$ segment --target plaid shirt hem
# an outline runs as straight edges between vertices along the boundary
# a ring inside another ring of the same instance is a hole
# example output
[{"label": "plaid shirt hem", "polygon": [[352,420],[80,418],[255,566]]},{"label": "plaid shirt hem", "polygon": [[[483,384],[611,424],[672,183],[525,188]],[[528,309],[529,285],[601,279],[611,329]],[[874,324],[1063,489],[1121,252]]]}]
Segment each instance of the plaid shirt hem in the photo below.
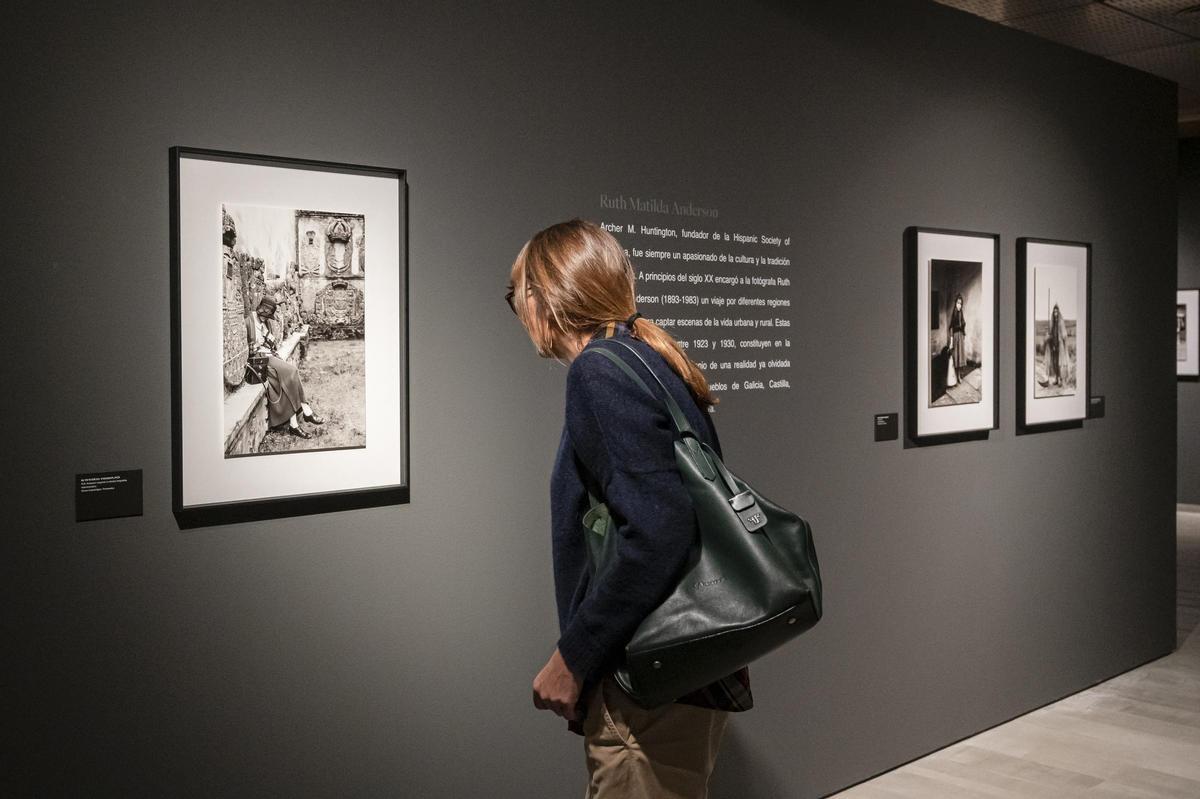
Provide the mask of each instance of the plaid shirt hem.
[{"label": "plaid shirt hem", "polygon": [[753,696],[751,691],[748,668],[744,667],[739,671],[675,700],[679,703],[706,708],[731,712],[741,712],[753,708]]},{"label": "plaid shirt hem", "polygon": [[[731,712],[741,712],[751,709],[754,703],[750,687],[748,668],[744,667],[737,672],[680,698],[675,702],[710,709]],[[582,720],[568,722],[568,729],[578,735],[584,735]],[[599,686],[594,686],[592,690],[599,690]]]}]

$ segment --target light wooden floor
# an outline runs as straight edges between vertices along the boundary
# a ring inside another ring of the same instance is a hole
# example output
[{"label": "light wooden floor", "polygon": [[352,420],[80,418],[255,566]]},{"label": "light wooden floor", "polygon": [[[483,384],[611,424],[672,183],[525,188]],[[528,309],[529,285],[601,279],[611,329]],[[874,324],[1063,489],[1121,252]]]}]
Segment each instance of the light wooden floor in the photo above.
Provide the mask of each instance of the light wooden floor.
[{"label": "light wooden floor", "polygon": [[837,799],[931,799],[936,797],[1053,799],[1130,797],[1200,799],[1200,513],[1200,507],[1190,506],[1178,512],[1178,650],[1173,654],[961,742],[836,795]]}]

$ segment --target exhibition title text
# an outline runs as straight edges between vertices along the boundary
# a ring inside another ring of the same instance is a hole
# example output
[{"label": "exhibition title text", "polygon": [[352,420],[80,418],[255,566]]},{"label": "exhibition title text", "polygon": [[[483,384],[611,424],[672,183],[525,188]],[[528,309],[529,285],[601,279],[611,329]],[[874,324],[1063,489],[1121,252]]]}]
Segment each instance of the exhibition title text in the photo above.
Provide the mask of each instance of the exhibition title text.
[{"label": "exhibition title text", "polygon": [[655,198],[646,199],[629,195],[614,195],[600,194],[600,207],[604,209],[631,211],[715,219],[719,217],[719,209],[698,206],[691,202],[684,203],[670,202]]}]

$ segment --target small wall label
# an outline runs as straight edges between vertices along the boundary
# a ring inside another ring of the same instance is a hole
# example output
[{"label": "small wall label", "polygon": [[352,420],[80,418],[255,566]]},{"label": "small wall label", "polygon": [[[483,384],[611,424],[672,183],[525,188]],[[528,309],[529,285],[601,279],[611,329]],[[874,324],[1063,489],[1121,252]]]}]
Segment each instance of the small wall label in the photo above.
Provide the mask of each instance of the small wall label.
[{"label": "small wall label", "polygon": [[886,441],[898,440],[898,413],[889,413],[887,414],[878,414],[874,416],[874,438],[875,442]]},{"label": "small wall label", "polygon": [[1091,396],[1089,400],[1087,408],[1086,418],[1091,419],[1103,418],[1105,415],[1105,396]]},{"label": "small wall label", "polygon": [[143,474],[141,469],[78,474],[75,477],[76,522],[143,515]]}]

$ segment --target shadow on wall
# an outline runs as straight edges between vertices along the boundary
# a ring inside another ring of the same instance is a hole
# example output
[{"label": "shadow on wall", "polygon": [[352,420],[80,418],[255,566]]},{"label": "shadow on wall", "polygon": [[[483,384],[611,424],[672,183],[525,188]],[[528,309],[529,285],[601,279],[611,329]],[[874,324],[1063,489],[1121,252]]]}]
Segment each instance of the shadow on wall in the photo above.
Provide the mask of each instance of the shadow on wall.
[{"label": "shadow on wall", "polygon": [[756,753],[744,735],[739,733],[736,715],[730,720],[710,783],[710,795],[714,797],[737,797],[741,799],[774,799],[794,795],[795,786],[786,786],[781,778],[775,775],[771,764],[763,755]]}]

